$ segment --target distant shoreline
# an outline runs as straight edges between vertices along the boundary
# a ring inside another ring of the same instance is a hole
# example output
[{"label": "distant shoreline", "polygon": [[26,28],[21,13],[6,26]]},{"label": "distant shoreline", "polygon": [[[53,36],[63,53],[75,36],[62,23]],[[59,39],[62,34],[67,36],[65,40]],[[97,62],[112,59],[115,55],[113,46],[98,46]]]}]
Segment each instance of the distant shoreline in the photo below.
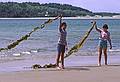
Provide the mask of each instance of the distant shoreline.
[{"label": "distant shoreline", "polygon": [[[63,17],[63,19],[120,19],[120,17]],[[44,19],[42,20],[47,19],[54,19],[56,17],[33,17],[27,18],[28,17],[24,18],[0,18],[1,19],[42,19],[40,20]]]}]

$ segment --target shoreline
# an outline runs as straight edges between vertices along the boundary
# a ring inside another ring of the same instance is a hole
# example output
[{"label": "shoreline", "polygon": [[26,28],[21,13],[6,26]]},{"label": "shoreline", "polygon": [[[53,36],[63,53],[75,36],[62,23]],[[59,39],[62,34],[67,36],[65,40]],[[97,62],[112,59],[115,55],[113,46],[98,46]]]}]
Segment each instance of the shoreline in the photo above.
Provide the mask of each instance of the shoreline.
[{"label": "shoreline", "polygon": [[[118,19],[119,21],[120,17],[63,17],[63,19]],[[35,19],[39,19],[41,20],[44,19],[42,20],[47,19],[54,19],[56,17],[34,17],[26,18],[28,17],[24,18],[25,17],[21,18],[0,18],[1,19],[32,19],[30,20]]]},{"label": "shoreline", "polygon": [[[73,57],[73,61],[71,63],[71,57],[66,60],[67,63],[68,61],[70,65],[67,65],[64,70],[59,70],[55,68],[49,68],[45,69],[43,68],[39,69],[35,69],[27,68],[23,70],[20,68],[18,67],[20,66],[24,66],[26,63],[26,67],[29,63],[29,66],[31,62],[29,61],[19,62],[21,61],[15,62],[18,64],[16,65],[10,65],[15,63],[13,62],[9,63],[8,67],[10,68],[7,70],[12,70],[13,71],[4,72],[6,71],[0,72],[0,82],[22,82],[20,81],[25,82],[91,82],[119,82],[120,80],[120,59],[119,61],[120,55],[119,57],[111,56],[109,60],[109,65],[107,66],[103,65],[100,67],[98,67],[96,62],[97,62],[95,58],[97,57],[92,58],[90,57],[82,57],[81,59],[78,57]],[[4,65],[2,68],[0,63],[0,68],[6,69],[7,71],[6,67]],[[94,64],[87,64],[84,62],[92,63]],[[11,69],[17,69],[18,70],[13,70]],[[31,63],[36,63],[35,61]],[[77,62],[79,59],[79,63]],[[93,60],[94,58],[95,60]],[[38,61],[37,63],[39,63]],[[23,63],[25,64],[22,64]]]},{"label": "shoreline", "polygon": [[[55,62],[55,57],[52,58],[47,58],[45,59],[37,58],[25,60],[20,60],[10,61],[8,62],[0,63],[0,74],[3,73],[11,72],[22,71],[29,71],[34,69],[30,68],[31,67],[33,66],[31,65],[38,64],[42,66],[46,64],[50,64],[50,63],[54,64]],[[98,56],[72,56],[65,59],[65,66],[66,68],[70,67],[79,66],[85,67],[83,66],[97,66]],[[116,64],[120,64],[120,56],[108,56],[108,63],[109,65]],[[102,62],[102,63],[104,67],[104,63],[103,59],[104,60],[102,57]]]}]

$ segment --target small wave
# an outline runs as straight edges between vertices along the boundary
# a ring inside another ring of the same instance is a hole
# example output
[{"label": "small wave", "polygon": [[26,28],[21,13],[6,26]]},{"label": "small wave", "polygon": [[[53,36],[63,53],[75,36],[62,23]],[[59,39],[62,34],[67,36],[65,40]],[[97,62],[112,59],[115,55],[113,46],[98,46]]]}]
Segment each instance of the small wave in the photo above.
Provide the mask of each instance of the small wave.
[{"label": "small wave", "polygon": [[41,38],[29,38],[29,40],[41,40]]},{"label": "small wave", "polygon": [[17,54],[13,54],[13,56],[18,57],[22,56],[21,55],[20,53],[15,53]]},{"label": "small wave", "polygon": [[28,54],[28,55],[32,53],[28,51],[20,53],[23,54]]},{"label": "small wave", "polygon": [[108,51],[113,52],[120,52],[120,49],[116,49],[114,50],[112,49]]},{"label": "small wave", "polygon": [[23,55],[30,55],[32,53],[28,51],[24,51],[26,52],[16,53],[12,54],[13,56],[18,57],[22,56]]},{"label": "small wave", "polygon": [[94,39],[90,38],[88,40],[92,41],[95,40],[93,41],[98,40],[100,39],[96,39],[92,38]]},{"label": "small wave", "polygon": [[38,52],[42,52],[47,51],[47,48],[42,48],[44,49],[37,49]]},{"label": "small wave", "polygon": [[36,53],[39,51],[37,50],[32,50],[29,52]]},{"label": "small wave", "polygon": [[7,55],[3,54],[5,55],[0,55],[0,57],[7,57]]}]

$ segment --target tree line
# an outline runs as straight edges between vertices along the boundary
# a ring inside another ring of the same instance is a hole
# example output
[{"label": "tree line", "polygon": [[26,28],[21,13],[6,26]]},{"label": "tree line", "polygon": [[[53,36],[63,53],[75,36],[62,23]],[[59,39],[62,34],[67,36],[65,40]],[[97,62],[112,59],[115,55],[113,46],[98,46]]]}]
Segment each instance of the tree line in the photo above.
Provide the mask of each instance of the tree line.
[{"label": "tree line", "polygon": [[[32,2],[25,2],[21,3],[13,2],[0,2],[0,17],[15,17],[13,18],[18,17],[42,17],[49,16],[51,17],[56,16],[60,14],[63,14],[63,16],[71,17],[78,16],[84,16],[88,15],[93,16],[96,14],[86,9],[83,9],[83,8],[70,5],[66,4],[61,4],[55,3],[43,4]],[[101,13],[99,14],[98,12],[97,14],[101,15]]]}]

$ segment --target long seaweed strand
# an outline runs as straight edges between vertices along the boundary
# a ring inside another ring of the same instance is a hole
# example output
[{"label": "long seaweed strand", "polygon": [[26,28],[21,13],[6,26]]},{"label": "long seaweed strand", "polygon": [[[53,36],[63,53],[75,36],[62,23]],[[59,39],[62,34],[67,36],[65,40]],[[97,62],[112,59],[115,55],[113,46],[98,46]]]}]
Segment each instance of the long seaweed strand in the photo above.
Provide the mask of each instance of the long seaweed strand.
[{"label": "long seaweed strand", "polygon": [[87,31],[79,43],[75,44],[68,52],[65,56],[64,58],[66,58],[70,56],[72,54],[78,51],[83,45],[90,34],[94,27],[95,23],[93,23],[91,28]]},{"label": "long seaweed strand", "polygon": [[18,45],[23,41],[28,39],[31,35],[32,33],[40,29],[43,29],[44,28],[46,24],[52,23],[53,21],[58,19],[59,17],[58,15],[57,17],[53,19],[49,19],[42,24],[41,23],[40,27],[37,27],[32,30],[32,31],[25,35],[21,37],[21,38],[10,44],[5,48],[0,48],[0,52],[4,50],[9,50],[16,47]]}]

